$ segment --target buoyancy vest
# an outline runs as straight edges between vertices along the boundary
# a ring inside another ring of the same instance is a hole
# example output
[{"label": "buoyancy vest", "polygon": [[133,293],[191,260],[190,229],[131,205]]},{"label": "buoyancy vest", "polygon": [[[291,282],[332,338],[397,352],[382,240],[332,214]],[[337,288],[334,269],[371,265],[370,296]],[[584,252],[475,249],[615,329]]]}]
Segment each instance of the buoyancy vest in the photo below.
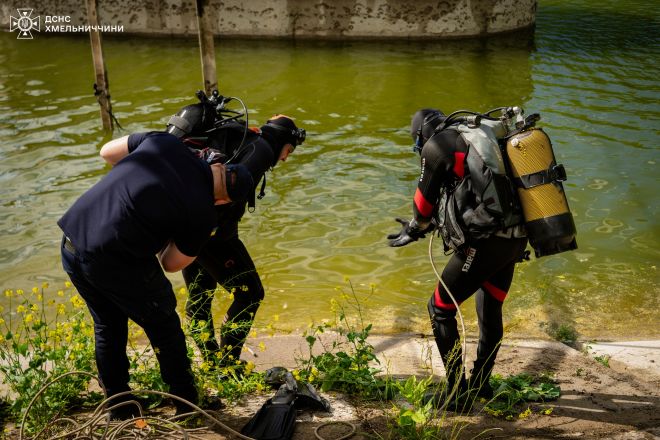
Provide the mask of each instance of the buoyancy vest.
[{"label": "buoyancy vest", "polygon": [[[464,160],[466,172],[463,178],[443,187],[441,191],[440,203],[437,220],[446,250],[460,250],[472,241],[487,238],[508,228],[521,225],[523,221],[521,206],[508,172],[508,164],[502,153],[501,145],[507,134],[507,129],[502,121],[483,120],[477,127],[463,122],[446,128],[458,131],[465,141],[468,147]],[[523,229],[519,228],[518,236],[524,235]]]}]

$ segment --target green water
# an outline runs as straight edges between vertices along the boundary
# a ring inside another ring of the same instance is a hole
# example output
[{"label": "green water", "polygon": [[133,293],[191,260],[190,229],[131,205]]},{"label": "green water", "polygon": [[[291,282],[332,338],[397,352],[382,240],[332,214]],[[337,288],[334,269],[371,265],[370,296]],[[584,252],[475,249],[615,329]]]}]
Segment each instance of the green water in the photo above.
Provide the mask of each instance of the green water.
[{"label": "green water", "polygon": [[[256,325],[291,331],[332,316],[329,303],[350,280],[378,331],[429,331],[425,305],[435,286],[426,240],[397,250],[386,247],[385,235],[398,229],[393,216],[409,216],[419,165],[408,130],[410,116],[420,107],[435,106],[447,112],[462,108],[482,110],[518,103],[529,112],[538,112],[570,177],[565,187],[578,230],[579,250],[521,264],[504,309],[509,332],[527,335],[541,334],[540,321],[573,325],[583,337],[660,337],[659,294],[657,268],[659,262],[658,179],[660,22],[658,10],[645,2],[540,2],[534,36],[518,35],[481,41],[423,42],[364,42],[216,41],[220,92],[242,98],[249,106],[251,123],[262,123],[273,113],[289,114],[308,130],[308,141],[268,176],[267,197],[241,222],[241,234],[264,280],[267,296]],[[54,292],[66,279],[59,262],[60,232],[55,222],[75,199],[108,171],[97,152],[105,141],[92,91],[93,75],[88,38],[38,35],[33,41],[16,40],[14,34],[2,33],[0,43],[0,288],[27,290],[48,280]],[[105,38],[104,45],[114,110],[125,130],[114,135],[161,128],[169,116],[191,99],[201,82],[197,40]],[[464,308],[469,327],[473,330],[475,317],[471,300]],[[437,240],[434,253],[439,267],[446,259]],[[177,289],[183,285],[180,274],[171,277]],[[216,301],[219,315],[227,301]]]}]

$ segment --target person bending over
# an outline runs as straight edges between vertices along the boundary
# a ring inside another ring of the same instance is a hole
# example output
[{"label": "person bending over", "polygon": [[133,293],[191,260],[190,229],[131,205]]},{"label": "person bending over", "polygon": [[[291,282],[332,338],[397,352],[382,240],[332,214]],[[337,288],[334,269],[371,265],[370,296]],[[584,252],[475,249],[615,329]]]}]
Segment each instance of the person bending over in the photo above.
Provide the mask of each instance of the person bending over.
[{"label": "person bending over", "polygon": [[[81,196],[57,222],[64,233],[61,245],[62,265],[86,304],[94,321],[96,362],[101,381],[108,397],[129,390],[129,362],[126,350],[128,338],[128,318],[143,328],[156,354],[161,374],[171,393],[193,403],[198,401],[194,378],[190,366],[183,332],[175,309],[176,299],[170,283],[163,271],[172,272],[181,270],[193,261],[218,225],[214,206],[244,199],[253,185],[249,172],[241,165],[210,164],[201,160],[173,135],[161,132],[133,134],[111,141],[102,147],[101,156],[114,166],[104,177]],[[126,418],[138,415],[135,406],[121,406],[112,412],[112,418]],[[187,405],[175,401],[177,412],[186,411]],[[118,401],[133,399],[125,396]]]}]

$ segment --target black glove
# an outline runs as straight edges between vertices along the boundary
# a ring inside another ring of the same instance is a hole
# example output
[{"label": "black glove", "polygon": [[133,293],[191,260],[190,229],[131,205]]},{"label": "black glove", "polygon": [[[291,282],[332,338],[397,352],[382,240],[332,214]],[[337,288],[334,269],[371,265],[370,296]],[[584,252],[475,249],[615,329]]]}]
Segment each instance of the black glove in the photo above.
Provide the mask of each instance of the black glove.
[{"label": "black glove", "polygon": [[421,238],[425,238],[425,233],[433,229],[432,223],[426,230],[422,231],[415,227],[411,227],[409,221],[401,218],[397,218],[394,220],[402,224],[402,228],[400,232],[388,235],[389,245],[391,247],[401,247],[406,245]]}]

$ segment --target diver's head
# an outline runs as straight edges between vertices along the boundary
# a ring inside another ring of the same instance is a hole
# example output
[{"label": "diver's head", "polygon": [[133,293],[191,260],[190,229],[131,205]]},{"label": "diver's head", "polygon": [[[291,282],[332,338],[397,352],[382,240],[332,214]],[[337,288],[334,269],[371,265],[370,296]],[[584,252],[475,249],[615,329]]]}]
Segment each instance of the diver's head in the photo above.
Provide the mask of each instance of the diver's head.
[{"label": "diver's head", "polygon": [[200,103],[185,106],[169,119],[166,130],[168,132],[179,138],[194,137],[203,137],[205,132],[213,128],[216,117],[215,110],[211,105]]},{"label": "diver's head", "polygon": [[444,114],[440,110],[432,109],[421,109],[414,114],[411,123],[411,135],[415,143],[414,150],[421,154],[421,149],[428,139],[432,136],[435,129],[444,119]]},{"label": "diver's head", "polygon": [[298,128],[292,119],[288,116],[279,114],[272,117],[264,125],[260,127],[263,136],[270,144],[274,154],[273,167],[279,161],[285,161],[290,153],[294,151],[296,147],[304,142],[306,137],[306,132],[303,128]]}]

